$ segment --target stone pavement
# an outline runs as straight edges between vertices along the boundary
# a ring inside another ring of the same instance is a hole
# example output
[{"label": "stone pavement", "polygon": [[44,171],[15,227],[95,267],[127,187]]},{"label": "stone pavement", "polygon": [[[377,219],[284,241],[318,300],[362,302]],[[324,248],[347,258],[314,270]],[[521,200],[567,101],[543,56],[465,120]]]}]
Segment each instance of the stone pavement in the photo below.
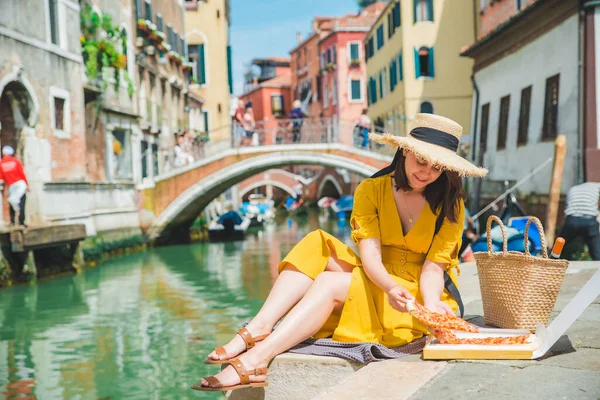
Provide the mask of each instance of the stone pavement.
[{"label": "stone pavement", "polygon": [[[543,358],[535,361],[474,360],[436,361],[423,361],[419,355],[369,364],[365,366],[330,357],[303,356],[295,354],[284,354],[274,359],[269,372],[269,387],[259,390],[242,390],[231,392],[231,399],[313,399],[317,400],[334,399],[398,399],[422,400],[434,398],[453,399],[585,399],[600,400],[600,296],[592,304]],[[461,264],[460,287],[465,304],[465,318],[483,326],[483,312],[475,263]],[[571,262],[565,278],[552,317],[557,316],[575,294],[600,267],[600,262]]]},{"label": "stone pavement", "polygon": [[[476,360],[436,361],[424,361],[416,356],[370,364],[344,379],[337,385],[321,393],[316,399],[407,399],[416,400],[437,398],[452,399],[587,399],[600,400],[600,296],[592,304],[543,358],[537,361]],[[573,263],[569,266],[552,317],[555,317],[600,266],[598,262]],[[465,298],[466,318],[478,324],[483,324],[483,310],[480,298],[476,266],[471,263],[461,265],[460,285]]]}]

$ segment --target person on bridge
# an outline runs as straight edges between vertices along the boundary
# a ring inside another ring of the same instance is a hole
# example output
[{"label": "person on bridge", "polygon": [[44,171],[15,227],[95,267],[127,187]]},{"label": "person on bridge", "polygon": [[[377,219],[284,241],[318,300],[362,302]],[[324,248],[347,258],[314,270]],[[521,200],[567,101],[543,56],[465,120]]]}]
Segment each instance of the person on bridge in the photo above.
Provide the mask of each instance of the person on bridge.
[{"label": "person on bridge", "polygon": [[8,201],[10,205],[10,216],[11,226],[15,224],[16,211],[19,211],[18,221],[21,226],[26,227],[25,222],[25,210],[26,194],[29,185],[21,162],[18,158],[14,157],[15,150],[10,146],[4,146],[2,149],[2,158],[0,161],[0,181],[3,181],[8,191]]},{"label": "person on bridge", "polygon": [[[217,375],[202,379],[193,389],[207,391],[224,391],[246,387],[264,386],[269,362],[277,355],[308,338],[330,338],[339,342],[369,342],[391,347],[402,346],[429,333],[427,327],[407,313],[406,303],[415,298],[430,310],[451,315],[463,307],[456,284],[456,271],[464,218],[462,176],[484,177],[487,171],[468,162],[456,153],[463,128],[452,120],[433,114],[417,114],[407,137],[371,134],[371,140],[398,148],[392,164],[360,183],[355,192],[354,208],[351,216],[352,238],[358,245],[360,256],[335,237],[321,230],[312,231],[296,245],[279,265],[279,275],[265,303],[257,315],[229,343],[214,350],[204,362],[211,364],[231,364]],[[273,326],[285,316],[274,331]]]},{"label": "person on bridge", "polygon": [[293,103],[293,107],[289,113],[289,117],[292,121],[292,126],[293,142],[300,142],[301,138],[301,130],[303,122],[303,118],[306,117],[301,108],[302,104],[301,104],[300,100],[295,100]]},{"label": "person on bridge", "polygon": [[369,148],[369,132],[371,129],[371,120],[368,114],[368,110],[366,107],[362,112],[362,113],[358,120],[358,124],[362,134],[362,148]]}]

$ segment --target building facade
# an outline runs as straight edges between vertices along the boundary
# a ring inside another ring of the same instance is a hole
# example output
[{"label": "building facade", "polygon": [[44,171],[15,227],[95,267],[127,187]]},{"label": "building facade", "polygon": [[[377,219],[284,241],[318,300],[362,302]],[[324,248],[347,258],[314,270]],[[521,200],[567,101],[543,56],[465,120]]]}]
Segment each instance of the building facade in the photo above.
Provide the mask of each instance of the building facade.
[{"label": "building facade", "polygon": [[[472,130],[476,133],[472,139],[471,154],[473,160],[489,169],[488,176],[473,194],[476,205],[503,192],[502,183],[506,180],[514,182],[554,156],[554,141],[558,134],[564,134],[568,140],[561,190],[564,194],[570,187],[586,178],[599,180],[600,174],[593,167],[595,161],[591,160],[587,165],[590,169],[586,173],[586,146],[592,156],[597,153],[597,127],[591,121],[596,119],[597,109],[587,100],[595,100],[595,95],[584,98],[584,86],[588,94],[596,89],[593,83],[583,84],[584,75],[579,71],[580,49],[579,31],[582,23],[578,14],[580,5],[577,0],[557,1],[553,0],[512,1],[501,4],[485,2],[481,11],[481,34],[477,41],[463,49],[462,55],[474,59],[473,78],[478,95],[473,100]],[[519,188],[519,198],[535,199],[540,205],[538,214],[542,216],[550,188],[552,167],[551,162]],[[593,45],[586,48],[585,57],[591,56],[588,50],[593,49]],[[589,78],[595,77],[595,70],[584,77]],[[588,44],[594,33],[584,39]],[[587,63],[586,68],[594,68],[592,63]],[[584,123],[584,113],[589,124]],[[596,15],[592,9],[588,15]]]},{"label": "building facade", "polygon": [[472,61],[459,57],[460,48],[466,43],[472,42],[475,36],[473,0],[419,0],[403,1],[395,0],[389,2],[364,39],[364,45],[367,68],[367,95],[369,106],[369,115],[378,129],[400,135],[406,134],[407,123],[419,112],[440,114],[455,120],[465,128],[464,134],[469,135],[472,89],[470,80]]},{"label": "building facade", "polygon": [[233,88],[233,83],[231,57],[231,47],[229,43],[230,9],[229,0],[206,1],[185,1],[186,12],[185,17],[186,39],[188,43],[188,59],[192,66],[190,85],[190,92],[202,100],[203,104],[199,122],[200,126],[193,128],[194,131],[200,131],[208,135],[210,142],[220,142],[230,140],[232,130],[230,114],[230,100]]},{"label": "building facade", "polygon": [[277,142],[277,135],[281,135],[283,129],[280,125],[289,125],[288,116],[292,106],[292,96],[290,88],[291,79],[290,70],[290,61],[286,58],[270,58],[268,59],[256,59],[252,61],[245,85],[246,92],[238,98],[247,104],[251,104],[258,134],[260,144],[273,144]]}]

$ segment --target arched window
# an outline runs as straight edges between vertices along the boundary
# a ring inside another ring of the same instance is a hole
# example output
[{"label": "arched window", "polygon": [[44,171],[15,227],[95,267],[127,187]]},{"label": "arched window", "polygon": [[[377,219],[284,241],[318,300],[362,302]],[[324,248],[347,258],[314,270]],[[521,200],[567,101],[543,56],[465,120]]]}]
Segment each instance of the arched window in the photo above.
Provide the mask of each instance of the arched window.
[{"label": "arched window", "polygon": [[432,103],[428,101],[425,101],[421,103],[420,108],[420,113],[426,113],[433,114],[434,112]]}]

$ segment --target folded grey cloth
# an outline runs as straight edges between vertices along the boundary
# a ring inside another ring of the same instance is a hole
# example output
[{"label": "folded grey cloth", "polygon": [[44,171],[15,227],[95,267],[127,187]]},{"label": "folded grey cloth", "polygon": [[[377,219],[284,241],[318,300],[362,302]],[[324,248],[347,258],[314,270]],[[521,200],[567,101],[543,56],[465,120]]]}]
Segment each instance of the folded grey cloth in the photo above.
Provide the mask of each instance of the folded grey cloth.
[{"label": "folded grey cloth", "polygon": [[361,363],[367,363],[375,361],[398,358],[404,356],[418,353],[422,351],[426,342],[426,336],[405,345],[392,348],[388,348],[382,345],[374,343],[362,342],[351,343],[334,341],[330,339],[308,339],[295,346],[288,351],[294,353],[322,356],[330,356],[346,358]]}]

